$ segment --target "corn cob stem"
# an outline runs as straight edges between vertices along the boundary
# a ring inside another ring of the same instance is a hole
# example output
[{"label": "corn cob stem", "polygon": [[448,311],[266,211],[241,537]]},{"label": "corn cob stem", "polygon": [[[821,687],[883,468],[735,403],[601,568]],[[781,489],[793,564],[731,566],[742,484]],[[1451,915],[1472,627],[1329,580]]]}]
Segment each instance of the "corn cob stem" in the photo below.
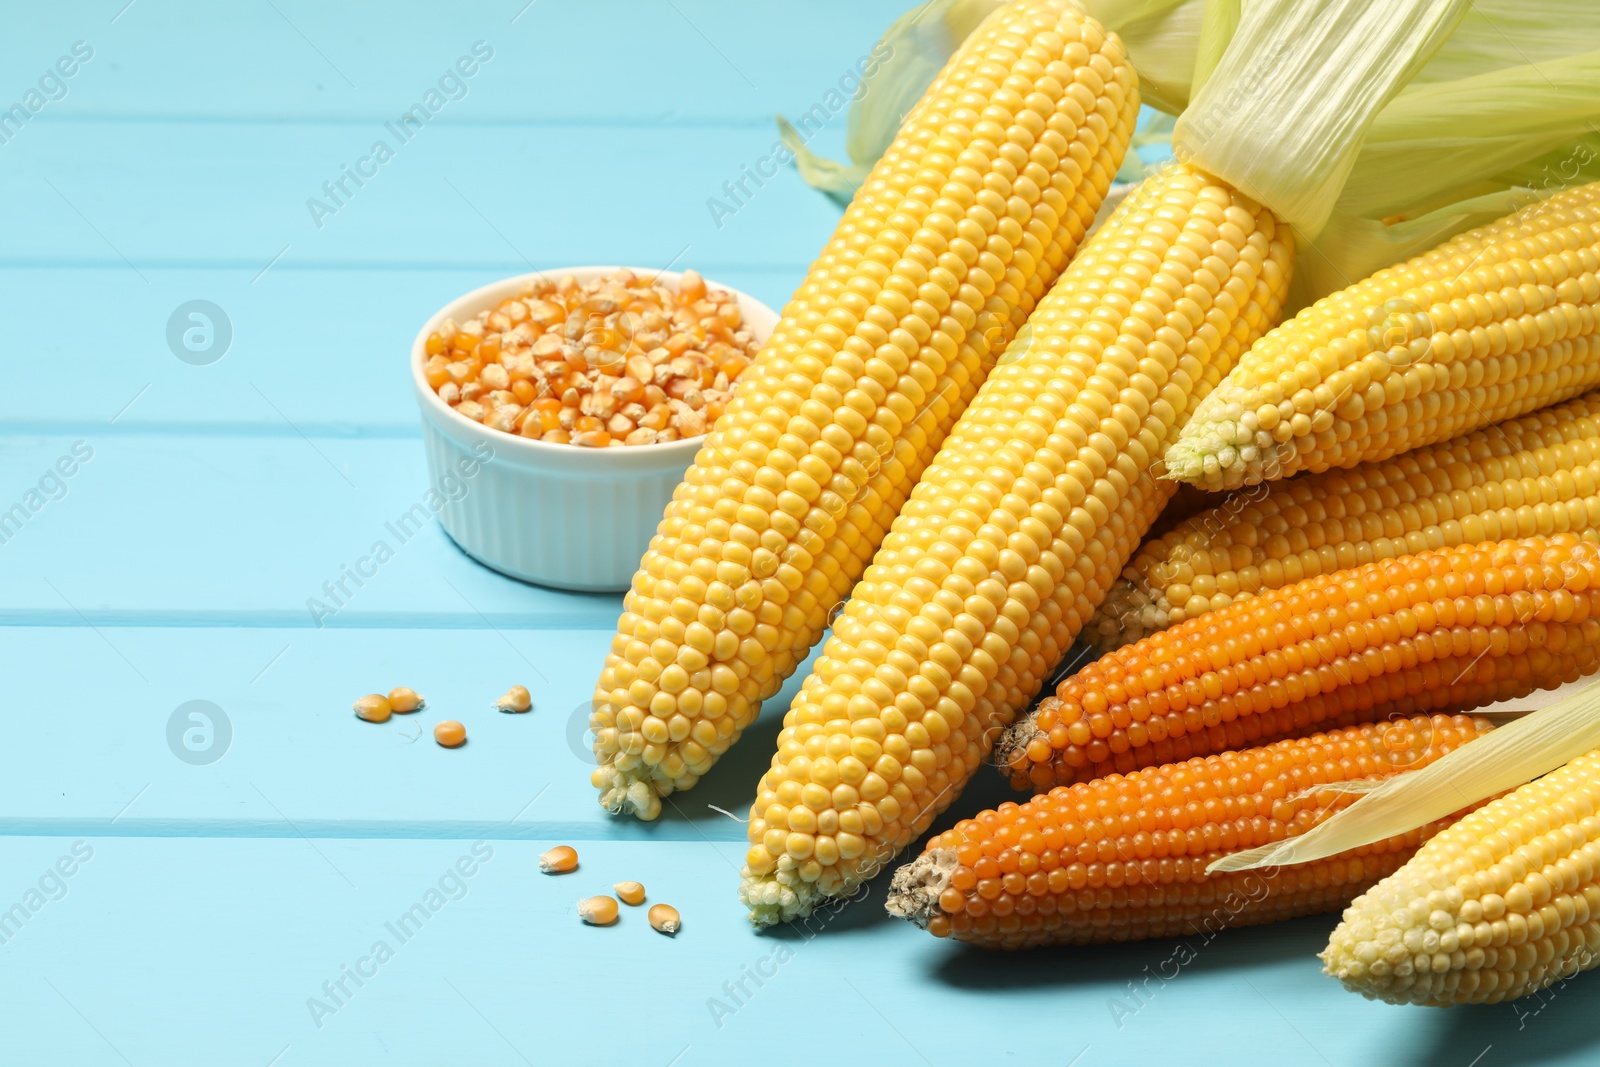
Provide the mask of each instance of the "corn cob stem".
[{"label": "corn cob stem", "polygon": [[1062,683],[1055,694],[1009,730],[996,753],[1016,788],[1034,791],[1298,734],[1333,724],[1445,709],[1467,709],[1569,682],[1600,667],[1600,547],[1566,534],[1429,551],[1320,576],[1228,606],[1111,652]]},{"label": "corn cob stem", "polygon": [[1391,456],[1578,395],[1600,383],[1600,316],[1600,182],[1568,190],[1320,300],[1260,341],[1200,408],[1164,460],[1172,476],[1205,488],[1224,489]]},{"label": "corn cob stem", "polygon": [[1024,804],[1003,804],[934,837],[921,857],[896,872],[887,910],[940,936],[1005,949],[1203,934],[1337,909],[1395,869],[1444,822],[1304,866],[1206,875],[1207,864],[1236,849],[1285,839],[1318,824],[1356,799],[1352,793],[1317,788],[1333,783],[1379,779],[1426,765],[1491,728],[1486,720],[1438,715],[1368,724],[1055,789]]},{"label": "corn cob stem", "polygon": [[685,476],[636,575],[593,699],[597,769],[591,778],[605,807],[651,820],[661,811],[660,796],[691,787],[735,740],[822,634],[830,613],[859,577],[917,477],[992,363],[1075,250],[1123,157],[1138,109],[1134,74],[1115,39],[1062,1],[1019,0],[992,14],[959,49],[868,178]]},{"label": "corn cob stem", "polygon": [[927,471],[834,627],[833,634],[785,719],[776,754],[752,808],[746,877],[740,893],[758,924],[806,915],[823,898],[845,895],[911,843],[965,784],[1002,728],[1042,684],[1172,492],[1149,469],[1193,403],[1276,318],[1288,281],[1291,252],[1270,212],[1206,176],[1177,165],[1142,183],[1071,265],[990,376]]},{"label": "corn cob stem", "polygon": [[1494,1003],[1528,995],[1600,963],[1600,754],[1597,750],[1487,805],[1431,839],[1408,863],[1349,906],[1322,957],[1328,972],[1362,995],[1391,1002],[1443,1006],[1462,1003]]},{"label": "corn cob stem", "polygon": [[1386,460],[1243,489],[1143,545],[1085,631],[1088,639],[1101,649],[1114,648],[1203,613],[1309,577],[1417,551],[1524,536],[1573,532],[1588,540],[1600,539],[1600,394],[1594,394]]}]

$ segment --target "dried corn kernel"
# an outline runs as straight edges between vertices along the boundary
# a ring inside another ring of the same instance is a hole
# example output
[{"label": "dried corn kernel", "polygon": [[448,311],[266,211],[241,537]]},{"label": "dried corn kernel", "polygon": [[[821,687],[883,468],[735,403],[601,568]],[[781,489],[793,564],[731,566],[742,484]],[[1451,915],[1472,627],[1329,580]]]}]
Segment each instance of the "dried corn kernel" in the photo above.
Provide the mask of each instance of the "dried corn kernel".
[{"label": "dried corn kernel", "polygon": [[444,747],[452,748],[461,746],[466,741],[466,732],[463,724],[455,720],[446,720],[437,724],[434,729],[434,736],[437,743]]},{"label": "dried corn kernel", "polygon": [[648,920],[654,929],[669,936],[675,936],[681,928],[681,919],[677,909],[667,904],[661,903],[652,906],[647,915]]},{"label": "dried corn kernel", "polygon": [[[581,284],[570,276],[527,284],[521,293],[459,326],[448,320],[425,342],[427,381],[443,400],[461,414],[488,427],[532,439],[597,448],[655,443],[701,436],[732,395],[733,383],[749,365],[759,346],[745,326],[737,300],[724,290],[708,291],[700,275],[686,270],[676,292],[670,285],[623,271]],[[610,423],[622,405],[651,401],[652,422]],[[637,427],[674,432],[671,437],[638,435]],[[669,396],[683,404],[671,409],[664,402]],[[530,421],[526,414],[537,407],[541,416]]]},{"label": "dried corn kernel", "polygon": [[617,901],[609,896],[600,895],[580,900],[578,906],[578,913],[583,922],[592,925],[610,925],[616,921],[619,911]]},{"label": "dried corn kernel", "polygon": [[529,691],[526,687],[519,685],[514,685],[497,701],[495,706],[501,711],[515,713],[527,712],[531,707],[531,696]]},{"label": "dried corn kernel", "polygon": [[542,854],[539,861],[541,871],[545,873],[566,873],[576,868],[578,864],[578,854],[574,848],[563,845],[551,848]]},{"label": "dried corn kernel", "polygon": [[423,709],[426,705],[425,699],[421,695],[406,687],[396,687],[390,691],[387,698],[392,711],[396,713],[409,713]]},{"label": "dried corn kernel", "polygon": [[613,884],[617,895],[624,903],[635,906],[642,903],[646,897],[644,885],[636,881],[624,881]]},{"label": "dried corn kernel", "polygon": [[358,717],[369,722],[381,723],[390,720],[392,708],[390,701],[380,694],[370,694],[357,700],[353,705],[353,709]]}]

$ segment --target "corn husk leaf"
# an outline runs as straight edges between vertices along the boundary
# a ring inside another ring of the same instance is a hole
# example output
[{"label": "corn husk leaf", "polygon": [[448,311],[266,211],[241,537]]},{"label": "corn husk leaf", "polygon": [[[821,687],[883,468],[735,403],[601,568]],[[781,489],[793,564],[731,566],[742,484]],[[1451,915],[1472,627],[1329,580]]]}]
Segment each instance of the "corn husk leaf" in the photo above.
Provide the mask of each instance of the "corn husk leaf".
[{"label": "corn husk leaf", "polygon": [[1119,36],[1138,75],[1142,103],[1176,117],[1187,106],[1195,76],[1200,41],[1209,5],[1207,0],[1084,0],[1083,6],[1089,15]]},{"label": "corn husk leaf", "polygon": [[1394,0],[1379,5],[1364,0],[1255,0],[1242,10],[1232,38],[1209,78],[1180,118],[1173,135],[1176,156],[1223,179],[1265,205],[1306,236],[1314,237],[1328,220],[1360,152],[1368,127],[1452,34],[1470,6],[1470,0]]},{"label": "corn husk leaf", "polygon": [[1346,791],[1365,792],[1354,803],[1303,835],[1228,856],[1209,865],[1207,874],[1310,862],[1402,834],[1530,781],[1600,747],[1600,683],[1590,682],[1539,711],[1523,714],[1422,769],[1387,779],[1375,788],[1359,786]]},{"label": "corn husk leaf", "polygon": [[794,153],[796,165],[804,181],[845,205],[893,140],[901,123],[960,44],[986,16],[1003,5],[1004,0],[928,0],[897,19],[861,61],[871,63],[870,72],[864,75],[849,110],[846,150],[850,163],[841,163],[813,153],[798,129],[781,115],[776,118],[781,141]]}]

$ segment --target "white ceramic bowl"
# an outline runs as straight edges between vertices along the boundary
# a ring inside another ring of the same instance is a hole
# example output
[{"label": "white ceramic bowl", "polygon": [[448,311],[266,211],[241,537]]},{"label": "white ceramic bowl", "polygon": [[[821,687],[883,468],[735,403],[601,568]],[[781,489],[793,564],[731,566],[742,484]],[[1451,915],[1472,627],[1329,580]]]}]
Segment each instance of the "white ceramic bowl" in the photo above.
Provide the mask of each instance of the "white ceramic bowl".
[{"label": "white ceramic bowl", "polygon": [[[625,591],[670,499],[704,437],[660,444],[596,449],[533,440],[493,430],[456,413],[430,388],[424,376],[426,338],[449,317],[460,323],[520,292],[527,282],[572,275],[582,283],[625,268],[609,266],[559,268],[505,279],[460,296],[430,317],[416,336],[411,357],[413,385],[421,411],[430,482],[442,527],[465,552],[499,572],[537,584],[578,591]],[[727,290],[736,297],[748,329],[764,344],[777,322],[777,313],[748,295],[706,278],[707,287]],[[659,272],[659,279],[676,288],[682,278],[679,272]],[[646,276],[658,273],[647,269],[627,268]]]}]

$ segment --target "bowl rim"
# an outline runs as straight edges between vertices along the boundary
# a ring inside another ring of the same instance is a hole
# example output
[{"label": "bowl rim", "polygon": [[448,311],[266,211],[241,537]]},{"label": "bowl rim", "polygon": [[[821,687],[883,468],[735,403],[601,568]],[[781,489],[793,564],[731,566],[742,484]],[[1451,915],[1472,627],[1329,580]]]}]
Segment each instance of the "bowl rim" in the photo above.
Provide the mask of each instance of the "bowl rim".
[{"label": "bowl rim", "polygon": [[[674,441],[614,448],[587,448],[566,443],[553,443],[495,430],[459,414],[446,403],[428,383],[424,374],[426,338],[446,319],[473,315],[531,281],[547,281],[571,274],[581,282],[626,270],[677,286],[685,272],[616,265],[584,265],[547,268],[510,276],[482,285],[447,302],[426,319],[414,337],[410,361],[413,384],[422,413],[444,431],[488,441],[492,448],[508,447],[513,455],[546,459],[569,457],[580,463],[622,459],[625,455],[640,463],[683,456],[686,465],[704,442],[706,434]],[[748,324],[752,308],[768,321],[752,327],[764,346],[781,316],[768,305],[746,292],[702,275],[706,287],[727,291],[737,299]]]}]

